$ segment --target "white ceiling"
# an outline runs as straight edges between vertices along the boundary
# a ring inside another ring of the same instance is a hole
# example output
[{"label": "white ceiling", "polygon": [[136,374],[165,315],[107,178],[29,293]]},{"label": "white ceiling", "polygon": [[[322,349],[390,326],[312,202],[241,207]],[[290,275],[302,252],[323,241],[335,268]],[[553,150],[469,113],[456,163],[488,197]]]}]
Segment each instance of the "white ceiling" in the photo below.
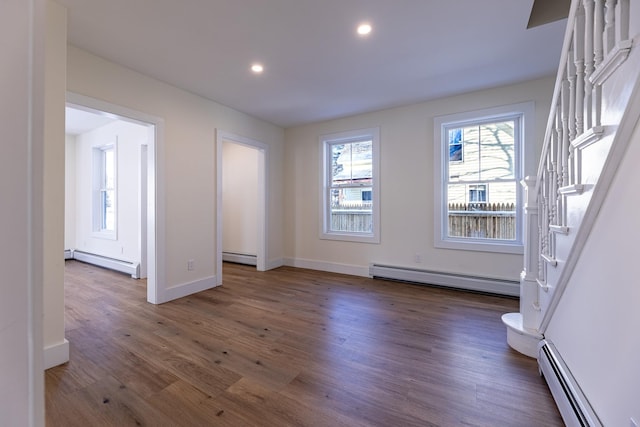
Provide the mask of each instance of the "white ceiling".
[{"label": "white ceiling", "polygon": [[[526,30],[533,0],[157,0],[56,0],[68,8],[68,37],[71,44],[160,80],[275,124],[287,127],[392,107],[556,74],[558,66],[566,19]],[[368,39],[355,35],[356,24],[366,20],[374,26]],[[248,69],[253,61],[261,61],[265,67],[263,75],[253,75]]]},{"label": "white ceiling", "polygon": [[96,112],[87,111],[82,109],[67,107],[65,115],[65,133],[72,135],[79,135],[92,130],[103,126],[116,120],[118,120],[111,115],[104,114],[100,114]]}]

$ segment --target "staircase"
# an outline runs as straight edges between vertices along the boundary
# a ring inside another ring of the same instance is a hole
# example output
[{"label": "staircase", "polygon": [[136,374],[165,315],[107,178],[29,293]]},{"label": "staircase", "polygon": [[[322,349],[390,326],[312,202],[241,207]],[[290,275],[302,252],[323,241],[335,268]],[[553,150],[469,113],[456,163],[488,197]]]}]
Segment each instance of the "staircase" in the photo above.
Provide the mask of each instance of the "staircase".
[{"label": "staircase", "polygon": [[539,344],[562,296],[620,162],[640,115],[640,50],[633,46],[638,42],[629,35],[640,31],[640,3],[632,0],[572,0],[561,60],[539,165],[536,177],[527,177],[523,182],[526,192],[524,211],[525,217],[525,256],[520,289],[520,312],[504,314],[503,321],[507,327],[507,340],[513,348],[531,357],[537,357]]}]

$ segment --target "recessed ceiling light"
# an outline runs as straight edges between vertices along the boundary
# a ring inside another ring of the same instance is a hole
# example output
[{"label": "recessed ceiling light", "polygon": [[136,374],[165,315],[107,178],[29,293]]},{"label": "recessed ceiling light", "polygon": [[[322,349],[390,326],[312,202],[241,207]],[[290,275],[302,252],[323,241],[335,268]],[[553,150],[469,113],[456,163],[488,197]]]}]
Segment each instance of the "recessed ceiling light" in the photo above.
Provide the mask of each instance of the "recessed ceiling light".
[{"label": "recessed ceiling light", "polygon": [[372,30],[372,26],[368,23],[361,23],[357,28],[357,33],[362,36],[368,35]]},{"label": "recessed ceiling light", "polygon": [[263,72],[264,70],[264,68],[262,64],[256,63],[254,64],[252,64],[251,69],[252,72],[256,74],[259,74]]}]

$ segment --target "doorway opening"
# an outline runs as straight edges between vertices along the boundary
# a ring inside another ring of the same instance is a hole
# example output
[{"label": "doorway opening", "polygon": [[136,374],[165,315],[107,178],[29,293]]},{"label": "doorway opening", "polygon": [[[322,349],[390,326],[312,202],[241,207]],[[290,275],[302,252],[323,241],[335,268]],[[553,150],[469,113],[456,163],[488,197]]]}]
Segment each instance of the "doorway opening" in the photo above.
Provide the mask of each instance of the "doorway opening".
[{"label": "doorway opening", "polygon": [[[134,277],[147,279],[147,301],[156,304],[162,302],[158,284],[162,282],[159,264],[160,236],[158,200],[159,188],[157,168],[163,120],[112,104],[77,94],[67,93],[67,112],[75,119],[67,121],[67,134],[77,134],[75,138],[67,137],[66,162],[74,161],[73,177],[72,192],[78,189],[78,193],[73,194],[73,205],[78,204],[81,208],[71,206],[65,201],[65,257],[77,250],[79,254],[103,258],[107,264],[121,262],[124,267],[116,266]],[[101,189],[97,182],[103,181],[105,162],[101,162],[100,154],[104,154],[107,150],[113,150],[116,164],[114,170],[115,190],[110,190],[109,183],[104,184],[106,189]],[[69,227],[74,227],[73,233],[67,233]],[[68,147],[74,147],[72,157]],[[123,194],[112,193],[108,191],[116,191]],[[73,215],[68,209],[74,209]]]},{"label": "doorway opening", "polygon": [[223,259],[255,265],[258,271],[266,271],[267,213],[266,205],[267,195],[267,181],[266,160],[269,146],[258,141],[230,133],[218,130],[216,139],[217,189],[217,272],[218,284],[222,284],[222,265]]}]

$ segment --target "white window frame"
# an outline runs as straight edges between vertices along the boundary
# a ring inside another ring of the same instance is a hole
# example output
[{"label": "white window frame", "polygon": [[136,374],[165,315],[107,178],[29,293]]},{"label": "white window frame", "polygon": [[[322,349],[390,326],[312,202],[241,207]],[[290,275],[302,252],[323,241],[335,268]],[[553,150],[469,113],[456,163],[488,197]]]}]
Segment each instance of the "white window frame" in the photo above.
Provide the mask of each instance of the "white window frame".
[{"label": "white window frame", "polygon": [[[520,183],[524,176],[526,162],[533,161],[533,154],[535,130],[535,106],[534,101],[436,117],[434,121],[434,245],[438,248],[504,253],[520,254],[524,253],[523,240],[524,230],[522,209],[523,197],[523,190]],[[462,127],[481,122],[499,121],[503,119],[515,118],[519,119],[519,131],[515,140],[515,155],[514,170],[516,186],[516,240],[503,240],[479,238],[461,238],[448,236],[448,217],[447,190],[449,158],[449,145],[447,130],[453,127]]]},{"label": "white window frame", "polygon": [[[117,142],[93,147],[93,198],[92,221],[93,226],[92,235],[95,237],[113,240],[117,240],[117,219],[118,215],[117,196],[118,192],[117,175]],[[114,216],[114,226],[113,230],[103,228],[103,214],[104,210],[102,193],[108,191],[113,191]],[[105,172],[105,153],[108,151],[113,151],[114,163],[114,171],[113,169],[114,181],[113,188],[107,188],[104,184],[106,181]]]},{"label": "white window frame", "polygon": [[[320,206],[320,238],[323,239],[365,243],[380,243],[380,201],[379,180],[380,170],[379,166],[380,148],[380,127],[371,128],[328,134],[320,136],[320,157],[321,161],[320,170],[321,195]],[[372,192],[372,232],[358,232],[330,231],[331,210],[329,193],[332,167],[331,146],[338,144],[344,144],[357,142],[366,140],[372,140],[372,180],[371,184]]]}]

